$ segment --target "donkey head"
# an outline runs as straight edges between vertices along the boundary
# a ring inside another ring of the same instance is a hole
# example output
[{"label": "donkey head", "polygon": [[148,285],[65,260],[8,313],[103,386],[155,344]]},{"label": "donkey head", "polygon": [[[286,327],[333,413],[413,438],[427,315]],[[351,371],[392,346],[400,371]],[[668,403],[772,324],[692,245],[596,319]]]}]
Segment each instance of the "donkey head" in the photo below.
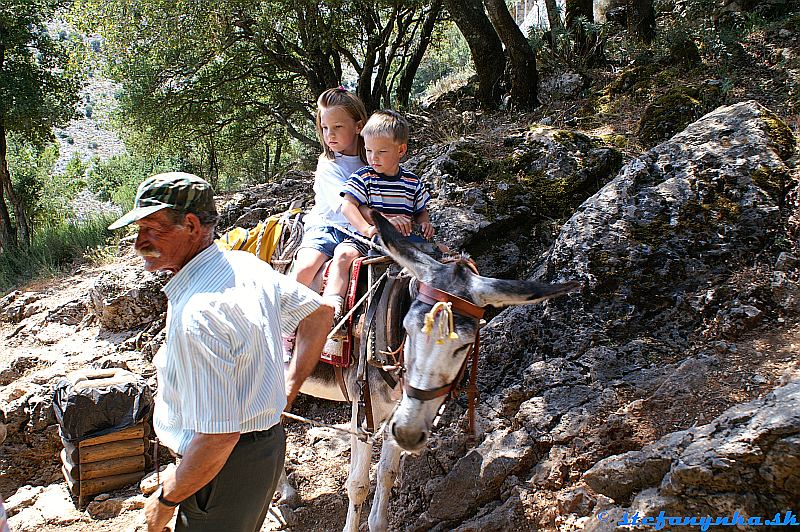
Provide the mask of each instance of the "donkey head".
[{"label": "donkey head", "polygon": [[[389,423],[389,430],[397,444],[406,451],[418,452],[425,446],[438,410],[446,398],[446,394],[435,395],[437,390],[445,390],[457,379],[478,332],[480,319],[457,310],[437,309],[431,301],[417,299],[412,302],[403,324],[407,335],[404,349],[405,385],[402,399]],[[408,270],[423,284],[471,303],[476,307],[530,304],[565,294],[579,286],[576,281],[551,285],[528,281],[512,281],[483,277],[472,272],[463,260],[443,265],[403,238],[385,218],[373,211],[372,216],[384,245],[393,259]]]}]

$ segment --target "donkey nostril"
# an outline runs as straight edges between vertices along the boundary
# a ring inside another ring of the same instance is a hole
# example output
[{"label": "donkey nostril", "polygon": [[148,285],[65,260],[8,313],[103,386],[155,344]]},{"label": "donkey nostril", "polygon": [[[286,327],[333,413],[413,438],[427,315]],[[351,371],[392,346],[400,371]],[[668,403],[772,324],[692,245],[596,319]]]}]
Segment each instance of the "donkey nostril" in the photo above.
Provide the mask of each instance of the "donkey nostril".
[{"label": "donkey nostril", "polygon": [[395,422],[390,425],[390,429],[392,436],[396,439],[397,439],[397,435],[395,430],[396,426]]},{"label": "donkey nostril", "polygon": [[425,442],[427,435],[425,431],[422,431],[420,435],[420,437],[417,442],[417,445],[419,445]]}]

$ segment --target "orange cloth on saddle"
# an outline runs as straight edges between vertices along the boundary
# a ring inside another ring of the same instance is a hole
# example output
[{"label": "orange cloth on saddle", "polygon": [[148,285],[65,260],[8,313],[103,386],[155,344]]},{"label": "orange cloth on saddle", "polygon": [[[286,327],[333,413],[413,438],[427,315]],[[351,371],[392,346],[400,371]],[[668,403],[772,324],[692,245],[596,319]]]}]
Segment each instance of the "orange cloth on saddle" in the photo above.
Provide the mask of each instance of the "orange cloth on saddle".
[{"label": "orange cloth on saddle", "polygon": [[292,209],[284,213],[271,216],[251,229],[235,227],[220,237],[215,242],[220,249],[227,250],[240,250],[249,252],[266,262],[271,262],[273,255],[282,235],[283,224],[286,214],[293,215],[300,213],[302,209]]}]

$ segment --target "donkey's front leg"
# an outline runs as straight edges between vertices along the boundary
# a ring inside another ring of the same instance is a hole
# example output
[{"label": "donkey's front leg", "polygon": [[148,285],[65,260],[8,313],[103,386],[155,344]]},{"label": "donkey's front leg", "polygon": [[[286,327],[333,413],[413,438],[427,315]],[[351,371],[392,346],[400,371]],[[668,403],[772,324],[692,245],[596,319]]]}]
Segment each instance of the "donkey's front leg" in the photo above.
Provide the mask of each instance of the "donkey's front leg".
[{"label": "donkey's front leg", "polygon": [[[369,475],[372,451],[372,443],[366,443],[351,435],[351,448],[350,469],[346,485],[349,499],[348,512],[344,532],[358,532],[362,505],[369,493]],[[357,401],[354,401],[351,428],[357,429]]]},{"label": "donkey's front leg", "polygon": [[285,466],[280,477],[276,491],[280,493],[280,497],[276,504],[278,505],[285,504],[292,508],[296,508],[300,502],[300,498],[295,489],[288,480]]},{"label": "donkey's front leg", "polygon": [[388,530],[388,509],[389,497],[399,471],[399,465],[401,454],[401,449],[394,442],[384,434],[380,460],[378,467],[376,481],[376,490],[371,511],[369,517],[369,530],[375,532]]}]

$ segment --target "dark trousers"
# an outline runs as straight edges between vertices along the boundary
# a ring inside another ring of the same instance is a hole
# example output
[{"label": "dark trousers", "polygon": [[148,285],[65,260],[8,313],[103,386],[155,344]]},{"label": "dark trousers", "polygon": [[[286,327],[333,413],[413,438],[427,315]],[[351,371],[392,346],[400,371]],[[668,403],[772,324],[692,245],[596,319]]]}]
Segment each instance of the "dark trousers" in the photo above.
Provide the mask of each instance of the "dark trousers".
[{"label": "dark trousers", "polygon": [[285,434],[281,423],[267,430],[241,434],[239,441],[222,469],[209,483],[179,505],[175,532],[258,532],[263,524],[275,490],[283,469],[285,453]]}]

